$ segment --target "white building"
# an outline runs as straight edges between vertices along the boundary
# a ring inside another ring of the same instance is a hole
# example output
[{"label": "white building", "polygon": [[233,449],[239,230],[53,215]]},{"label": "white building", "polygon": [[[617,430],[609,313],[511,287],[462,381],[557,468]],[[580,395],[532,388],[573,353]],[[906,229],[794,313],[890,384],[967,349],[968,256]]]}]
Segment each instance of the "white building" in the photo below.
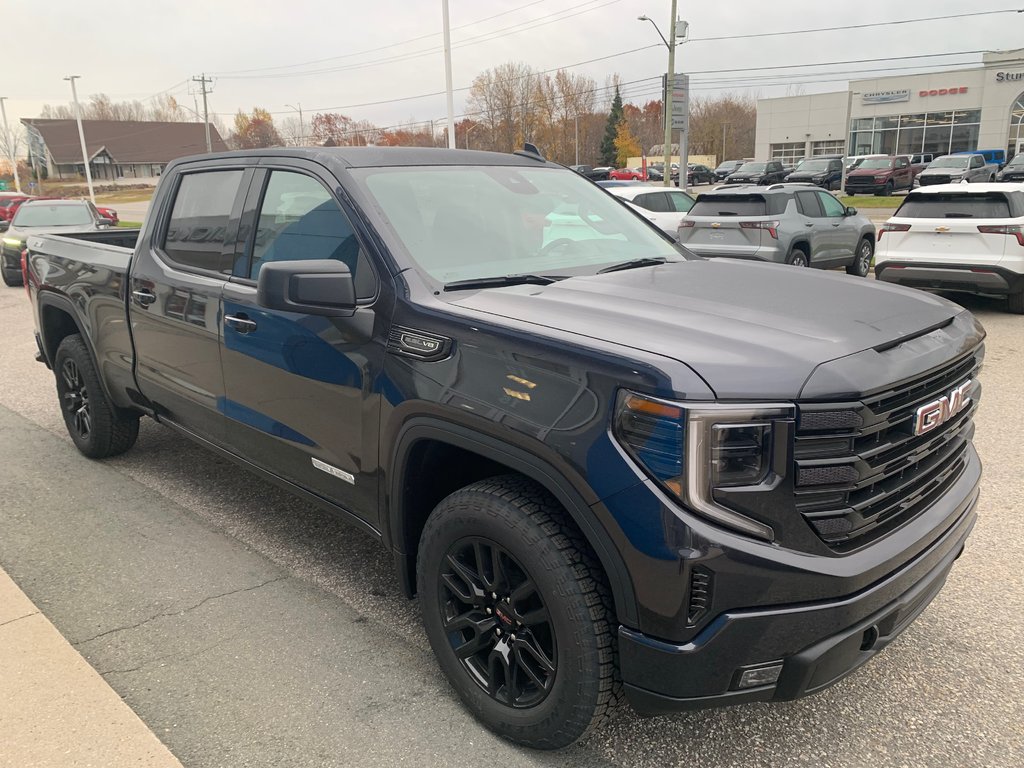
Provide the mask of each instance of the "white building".
[{"label": "white building", "polygon": [[[983,149],[1005,149],[1008,158],[1024,148],[1024,49],[984,54],[981,67],[851,81],[849,91],[758,100],[755,151],[757,159],[780,158],[788,160],[826,154],[942,154]],[[844,152],[849,132],[851,151]]]}]

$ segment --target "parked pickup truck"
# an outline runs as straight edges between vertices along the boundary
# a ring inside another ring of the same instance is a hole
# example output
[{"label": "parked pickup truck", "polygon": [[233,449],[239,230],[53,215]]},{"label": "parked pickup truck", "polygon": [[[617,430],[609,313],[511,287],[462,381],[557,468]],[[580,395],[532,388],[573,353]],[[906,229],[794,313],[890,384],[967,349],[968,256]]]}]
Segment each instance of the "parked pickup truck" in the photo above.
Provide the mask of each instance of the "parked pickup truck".
[{"label": "parked pickup truck", "polygon": [[954,154],[939,157],[930,163],[918,176],[917,181],[920,186],[961,182],[994,182],[999,169],[998,165],[987,163],[985,157],[981,154]]},{"label": "parked pickup truck", "polygon": [[442,669],[471,712],[498,734],[533,747],[560,748],[602,724],[622,694],[646,713],[750,701],[788,700],[823,689],[867,661],[909,625],[941,589],[974,524],[981,467],[971,440],[985,332],[968,311],[924,292],[790,266],[695,257],[599,187],[536,154],[405,148],[296,148],[207,155],[177,160],[164,170],[142,231],[30,237],[25,262],[40,359],[54,370],[59,404],[71,438],[85,456],[99,459],[130,449],[145,415],[361,527],[392,552],[403,591],[419,597],[427,636]]},{"label": "parked pickup truck", "polygon": [[844,191],[849,195],[860,193],[870,193],[887,196],[892,195],[895,190],[909,190],[913,188],[914,173],[909,156],[868,157],[861,161],[857,167],[847,173]]}]

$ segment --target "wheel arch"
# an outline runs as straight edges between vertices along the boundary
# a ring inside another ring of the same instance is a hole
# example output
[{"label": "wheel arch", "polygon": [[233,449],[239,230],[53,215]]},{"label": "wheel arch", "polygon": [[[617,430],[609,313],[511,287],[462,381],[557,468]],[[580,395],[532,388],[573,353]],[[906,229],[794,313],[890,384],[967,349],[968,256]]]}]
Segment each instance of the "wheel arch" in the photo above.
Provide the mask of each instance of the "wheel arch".
[{"label": "wheel arch", "polygon": [[[476,480],[507,472],[520,474],[534,481],[550,493],[560,503],[593,551],[606,574],[619,621],[637,627],[638,611],[632,582],[624,561],[606,531],[600,526],[583,497],[561,473],[534,454],[488,435],[432,417],[416,417],[409,420],[398,433],[390,468],[383,536],[394,555],[402,589],[409,598],[415,594],[416,563],[419,538],[427,518],[437,502],[456,489]],[[459,470],[453,475],[446,473],[442,482],[433,482],[432,463],[424,460],[424,451],[440,452],[441,457],[457,457]],[[428,483],[427,493],[421,493],[423,481]]]}]

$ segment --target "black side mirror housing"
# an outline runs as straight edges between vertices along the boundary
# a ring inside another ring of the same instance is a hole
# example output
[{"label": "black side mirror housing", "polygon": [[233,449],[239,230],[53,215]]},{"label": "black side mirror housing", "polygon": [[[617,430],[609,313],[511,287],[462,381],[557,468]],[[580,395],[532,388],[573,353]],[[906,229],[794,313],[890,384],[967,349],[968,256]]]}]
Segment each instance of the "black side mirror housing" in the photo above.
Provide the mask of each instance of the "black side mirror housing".
[{"label": "black side mirror housing", "polygon": [[9,222],[5,220],[0,220],[0,232],[6,232],[9,228]]},{"label": "black side mirror housing", "polygon": [[852,216],[857,215],[858,212],[856,208],[849,205],[845,210],[846,216]]},{"label": "black side mirror housing", "polygon": [[349,268],[345,263],[335,260],[301,260],[295,261],[267,262],[261,267],[257,284],[257,305],[270,309],[324,316],[347,317],[354,315],[356,307],[354,282]]}]

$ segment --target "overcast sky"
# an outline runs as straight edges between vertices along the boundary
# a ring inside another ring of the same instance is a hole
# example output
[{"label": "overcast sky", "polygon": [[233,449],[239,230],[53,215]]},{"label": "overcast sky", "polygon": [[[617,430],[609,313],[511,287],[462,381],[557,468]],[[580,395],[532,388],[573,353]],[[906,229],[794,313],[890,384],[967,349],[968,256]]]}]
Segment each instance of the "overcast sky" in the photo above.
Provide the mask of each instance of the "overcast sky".
[{"label": "overcast sky", "polygon": [[[234,111],[258,105],[283,114],[301,103],[307,123],[316,111],[331,110],[386,126],[410,120],[442,119],[445,113],[444,95],[406,98],[444,91],[444,70],[441,49],[441,0],[288,1],[180,0],[173,2],[47,0],[44,15],[38,0],[3,0],[5,37],[9,43],[0,96],[7,96],[8,119],[36,116],[43,104],[70,101],[70,89],[63,76],[77,73],[80,99],[102,91],[117,99],[145,99],[165,89],[190,108],[194,105],[185,80],[204,71],[216,78],[209,106],[229,123]],[[784,95],[792,82],[808,93],[844,89],[848,77],[947,69],[954,63],[980,63],[980,53],[913,60],[844,64],[777,71],[752,68],[1012,48],[1024,46],[1024,14],[1005,14],[862,29],[743,39],[702,39],[920,18],[1024,7],[1024,0],[901,0],[814,1],[810,0],[679,0],[679,16],[689,21],[692,40],[679,48],[676,71],[691,72],[695,94],[727,90],[764,96]],[[668,36],[669,0],[450,0],[456,114],[464,110],[466,91],[476,73],[509,60],[523,61],[537,70],[550,70],[658,43],[652,48],[572,67],[603,85],[607,76],[617,72],[627,84],[625,97],[640,102],[659,97],[652,79],[666,70],[667,52],[652,26],[635,18],[648,13]]]}]

